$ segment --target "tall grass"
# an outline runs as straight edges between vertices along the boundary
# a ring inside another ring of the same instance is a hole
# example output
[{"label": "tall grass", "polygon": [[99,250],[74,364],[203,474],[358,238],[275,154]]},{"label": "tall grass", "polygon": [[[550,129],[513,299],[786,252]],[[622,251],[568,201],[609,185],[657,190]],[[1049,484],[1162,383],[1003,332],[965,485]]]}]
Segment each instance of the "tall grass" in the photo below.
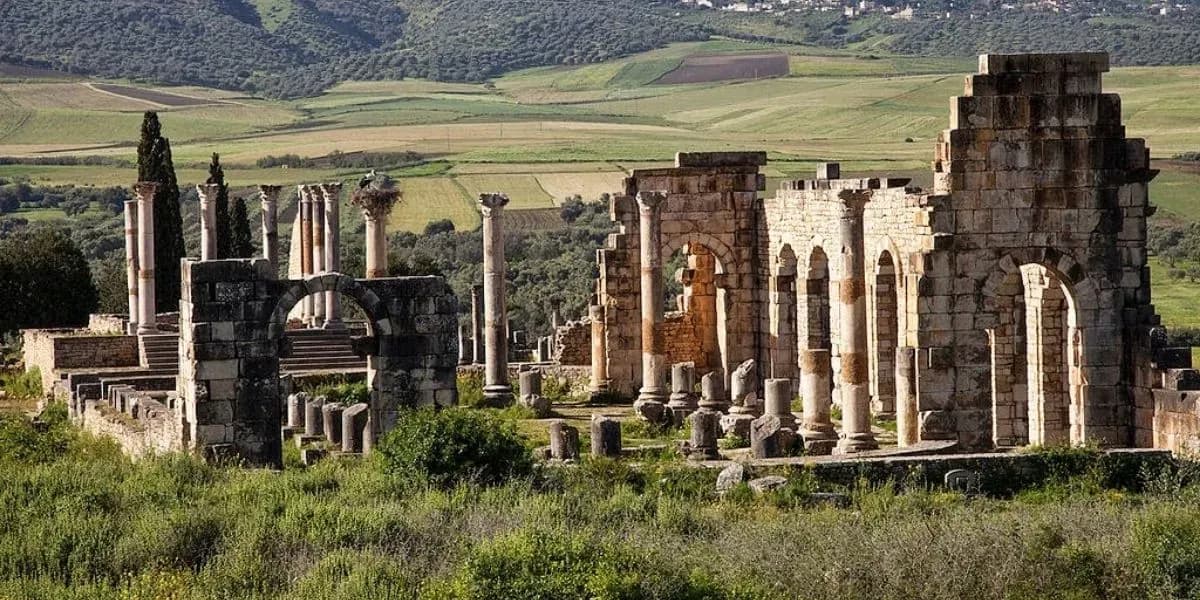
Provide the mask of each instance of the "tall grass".
[{"label": "tall grass", "polygon": [[[585,461],[575,468],[555,469],[497,486],[415,487],[389,473],[375,460],[327,460],[309,468],[274,472],[210,466],[182,454],[131,463],[110,444],[72,430],[62,418],[41,426],[6,417],[5,428],[27,427],[0,448],[0,598],[189,598],[810,598],[887,599],[1156,598],[1193,597],[1200,589],[1200,493],[1177,476],[1162,475],[1141,495],[1104,488],[1095,477],[1086,484],[1057,483],[1062,494],[995,500],[893,485],[840,488],[853,498],[850,510],[813,506],[807,496],[821,485],[799,475],[784,489],[757,498],[746,489],[717,498],[713,472],[657,461],[637,470],[619,461]],[[14,444],[40,446],[39,452],[18,452]]]}]

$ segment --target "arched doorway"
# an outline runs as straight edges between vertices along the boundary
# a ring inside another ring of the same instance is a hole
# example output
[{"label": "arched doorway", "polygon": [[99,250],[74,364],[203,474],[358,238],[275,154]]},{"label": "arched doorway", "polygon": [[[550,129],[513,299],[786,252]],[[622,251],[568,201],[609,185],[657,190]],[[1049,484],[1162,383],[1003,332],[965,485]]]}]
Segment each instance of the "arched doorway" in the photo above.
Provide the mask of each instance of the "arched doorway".
[{"label": "arched doorway", "polygon": [[664,321],[668,363],[694,362],[699,375],[718,370],[728,376],[728,333],[729,311],[727,291],[721,285],[727,259],[727,249],[711,240],[683,236],[668,239],[663,248],[664,275],[668,297],[664,301],[669,313]]},{"label": "arched doorway", "polygon": [[884,249],[875,262],[874,271],[871,318],[869,322],[869,336],[873,366],[871,380],[872,413],[882,418],[894,418],[896,413],[895,359],[900,333],[900,274],[899,267],[890,251]]}]

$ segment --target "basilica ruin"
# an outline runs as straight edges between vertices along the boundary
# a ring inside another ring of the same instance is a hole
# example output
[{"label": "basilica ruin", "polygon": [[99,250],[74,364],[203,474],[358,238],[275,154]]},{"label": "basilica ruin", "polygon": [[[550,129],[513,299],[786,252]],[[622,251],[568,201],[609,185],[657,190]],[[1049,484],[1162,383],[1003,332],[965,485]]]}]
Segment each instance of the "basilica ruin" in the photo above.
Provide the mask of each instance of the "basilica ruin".
[{"label": "basilica ruin", "polygon": [[[879,451],[872,418],[896,419],[899,447],[976,451],[1062,443],[1194,451],[1200,443],[1200,376],[1192,369],[1190,349],[1169,348],[1152,303],[1146,250],[1149,184],[1155,175],[1144,140],[1126,137],[1119,96],[1101,90],[1108,56],[1089,54],[984,55],[961,96],[951,98],[949,126],[937,137],[932,191],[892,177],[843,178],[838,163],[823,164],[812,179],[792,181],[765,195],[766,152],[680,153],[673,167],[634,170],[610,204],[615,231],[597,252],[598,276],[589,312],[539,341],[536,357],[540,370],[583,369],[596,398],[622,398],[643,418],[693,425],[693,458],[718,459],[714,435],[747,436],[767,456],[790,435],[812,455]],[[353,351],[346,364],[317,357],[319,365],[366,372],[372,401],[342,417],[362,452],[410,406],[456,404],[455,365],[484,363],[485,395],[498,402],[513,398],[510,378],[521,372],[521,402],[537,403],[537,381],[512,351],[504,294],[503,194],[483,195],[484,281],[472,292],[470,324],[460,328],[458,301],[441,278],[386,278],[386,215],[397,194],[369,187],[352,197],[366,217],[367,278],[359,281],[339,273],[339,185],[301,186],[292,240],[292,277],[280,280],[276,208],[281,188],[262,186],[264,257],[251,260],[213,260],[211,228],[202,224],[202,257],[184,262],[178,334],[163,336],[153,304],[152,189],[139,183],[138,200],[126,207],[131,313],[110,326],[113,355],[100,357],[89,338],[26,331],[26,357],[71,404],[74,415],[111,434],[121,423],[102,415],[118,411],[140,423],[139,450],[192,449],[216,456],[231,454],[256,464],[279,464],[280,428],[297,427],[300,410],[280,369],[301,339],[287,332],[323,332]],[[596,453],[620,453],[619,428],[597,415],[591,443]],[[162,346],[174,351],[175,371],[156,371],[151,361]],[[552,423],[558,455],[571,455],[569,427]],[[344,300],[359,305],[366,322],[349,324],[341,314]],[[663,282],[676,276],[684,294],[669,308]],[[211,225],[210,190],[201,189],[202,223]],[[677,274],[663,271],[678,252],[687,262]]]}]

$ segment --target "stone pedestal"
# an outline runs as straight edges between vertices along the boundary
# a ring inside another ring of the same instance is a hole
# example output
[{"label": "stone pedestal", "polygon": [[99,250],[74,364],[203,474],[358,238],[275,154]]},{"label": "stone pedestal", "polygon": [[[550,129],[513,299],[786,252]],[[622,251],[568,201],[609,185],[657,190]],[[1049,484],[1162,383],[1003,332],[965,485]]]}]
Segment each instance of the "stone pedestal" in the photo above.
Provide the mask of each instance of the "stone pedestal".
[{"label": "stone pedestal", "polygon": [[764,414],[773,416],[779,419],[782,427],[796,431],[796,420],[791,410],[793,396],[791,379],[768,379],[765,383],[765,395]]},{"label": "stone pedestal", "polygon": [[200,245],[202,261],[216,260],[218,256],[217,249],[217,236],[226,232],[218,232],[216,228],[216,207],[221,188],[219,184],[203,184],[196,187],[199,199],[200,215]]},{"label": "stone pedestal", "polygon": [[718,413],[726,409],[728,404],[725,397],[724,382],[724,378],[722,373],[718,371],[713,371],[703,376],[701,380],[701,398],[699,405],[700,409]]},{"label": "stone pedestal", "polygon": [[287,397],[287,417],[286,426],[293,429],[303,429],[305,425],[305,408],[308,401],[308,397],[306,393],[301,392],[292,394]]},{"label": "stone pedestal", "polygon": [[261,225],[264,256],[271,265],[272,271],[277,273],[279,268],[278,212],[278,202],[283,186],[273,185],[260,185],[259,190],[261,206]]},{"label": "stone pedestal", "polygon": [[666,361],[665,350],[660,330],[664,315],[664,302],[661,243],[661,212],[668,196],[662,192],[642,192],[637,195],[640,223],[640,270],[642,349],[642,386],[639,392],[638,403],[646,412],[638,411],[646,419],[655,412],[661,412],[655,405],[662,406],[667,400],[665,380]]},{"label": "stone pedestal", "polygon": [[607,359],[604,316],[604,307],[599,305],[590,305],[588,310],[591,329],[591,374],[590,391],[593,396],[601,395],[608,390]]},{"label": "stone pedestal", "polygon": [[567,424],[562,420],[554,420],[549,423],[550,451],[551,458],[555,460],[578,460],[580,456],[580,445],[578,429]]},{"label": "stone pedestal", "polygon": [[619,458],[621,454],[621,430],[620,423],[617,419],[600,415],[593,415],[591,419],[591,452],[593,456],[600,457]]},{"label": "stone pedestal", "polygon": [[686,418],[699,407],[694,391],[695,385],[695,363],[687,363],[678,363],[672,366],[672,390],[668,404],[674,423],[681,426]]},{"label": "stone pedestal", "polygon": [[139,313],[137,333],[141,335],[158,333],[157,324],[155,278],[154,199],[159,184],[152,182],[140,182],[134,186],[138,204],[137,216],[138,226],[138,257],[139,261],[138,280],[138,293]]},{"label": "stone pedestal", "polygon": [[320,436],[324,435],[323,408],[326,403],[326,398],[323,396],[319,396],[308,401],[305,405],[305,417],[304,430],[306,436]]},{"label": "stone pedestal", "polygon": [[796,441],[796,434],[792,430],[782,427],[779,419],[773,415],[768,414],[758,418],[753,421],[750,428],[751,456],[757,459],[779,458],[789,455]]},{"label": "stone pedestal", "polygon": [[342,438],[342,424],[345,405],[338,403],[327,403],[322,406],[322,421],[325,439],[331,444],[340,447]]},{"label": "stone pedestal", "polygon": [[690,451],[688,458],[692,460],[715,460],[720,458],[718,443],[720,435],[720,428],[719,424],[720,414],[704,409],[691,413],[688,418],[692,427],[689,441]]},{"label": "stone pedestal", "polygon": [[504,194],[482,194],[479,199],[483,219],[484,273],[485,351],[486,355],[484,396],[494,405],[504,405],[510,403],[511,393],[507,372],[508,352],[506,300],[506,271],[503,216],[505,207],[510,200]]},{"label": "stone pedestal", "polygon": [[359,403],[346,408],[342,416],[342,451],[346,453],[365,453],[368,446],[367,438],[370,434],[368,425],[369,407],[366,403]]},{"label": "stone pedestal", "polygon": [[138,233],[137,200],[129,200],[124,202],[124,215],[127,287],[129,312],[126,333],[132,335],[137,334],[140,315],[138,281],[139,260],[138,253],[139,240]]},{"label": "stone pedestal", "polygon": [[731,388],[730,392],[731,406],[729,410],[730,414],[739,414],[757,416],[762,414],[762,408],[757,395],[757,382],[755,378],[755,362],[752,358],[743,362],[734,372],[731,378]]},{"label": "stone pedestal", "polygon": [[541,371],[534,369],[519,372],[519,403],[523,406],[532,410],[537,418],[544,418],[550,414],[550,401],[542,395],[542,375]]},{"label": "stone pedestal", "polygon": [[842,204],[839,220],[841,256],[841,279],[838,285],[840,370],[839,376],[843,415],[843,431],[838,444],[838,452],[849,453],[877,449],[878,445],[871,430],[866,298],[865,293],[864,242],[863,211],[870,193],[841,194]]},{"label": "stone pedestal", "polygon": [[812,455],[829,455],[837,442],[837,434],[831,420],[832,391],[830,379],[831,367],[829,350],[809,350],[802,351],[801,362],[801,395],[803,403],[803,421],[800,433],[804,439],[806,453]]}]

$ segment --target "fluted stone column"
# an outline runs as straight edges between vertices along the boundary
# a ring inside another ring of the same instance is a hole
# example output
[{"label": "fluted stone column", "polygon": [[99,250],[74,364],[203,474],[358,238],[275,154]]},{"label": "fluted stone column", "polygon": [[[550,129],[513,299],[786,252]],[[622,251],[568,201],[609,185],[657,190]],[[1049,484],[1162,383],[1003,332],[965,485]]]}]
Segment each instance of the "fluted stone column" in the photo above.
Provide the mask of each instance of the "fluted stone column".
[{"label": "fluted stone column", "polygon": [[386,278],[388,269],[387,252],[386,223],[395,203],[401,199],[401,191],[394,189],[384,189],[364,188],[357,191],[351,199],[352,203],[362,209],[365,223],[366,239],[366,279]]},{"label": "fluted stone column", "polygon": [[261,224],[264,256],[271,264],[273,273],[277,273],[279,266],[278,217],[278,200],[283,186],[271,185],[260,185],[259,189],[262,212]]},{"label": "fluted stone column", "polygon": [[841,453],[851,453],[879,448],[870,427],[870,403],[865,272],[863,210],[870,196],[866,194],[847,194],[843,197],[839,220],[841,255],[840,281],[838,286],[840,367],[839,374],[843,416],[843,430],[837,447]]},{"label": "fluted stone column", "polygon": [[805,441],[806,453],[816,455],[830,454],[837,441],[837,434],[831,420],[832,390],[830,376],[831,370],[830,351],[826,349],[810,349],[802,351],[801,362],[801,393],[803,404],[803,420],[801,433]]},{"label": "fluted stone column", "polygon": [[664,317],[663,281],[661,247],[661,210],[667,194],[660,192],[640,192],[637,197],[640,221],[640,272],[642,348],[642,384],[638,399],[639,403],[664,403],[668,396],[665,384],[666,357],[659,329]]},{"label": "fluted stone column", "polygon": [[137,216],[138,212],[136,200],[126,200],[124,204],[124,217],[127,283],[129,311],[127,333],[132,335],[137,333],[140,316],[138,281],[139,262],[138,251],[139,242]]},{"label": "fluted stone column", "polygon": [[590,392],[594,395],[606,392],[609,386],[607,370],[607,349],[605,335],[604,307],[600,305],[590,305],[589,310],[589,316],[591,328],[591,379]]},{"label": "fluted stone column", "polygon": [[[324,248],[325,272],[337,273],[341,271],[340,238],[340,206],[339,201],[343,184],[338,183],[322,184],[320,189],[324,202]],[[325,293],[325,306],[326,310],[324,328],[329,329],[343,329],[345,326],[342,320],[342,315],[339,292],[330,290]]]},{"label": "fluted stone column", "polygon": [[200,213],[200,233],[201,261],[217,260],[217,236],[221,233],[216,230],[216,207],[221,186],[217,184],[202,184],[195,186],[199,197]]},{"label": "fluted stone column", "polygon": [[[307,186],[300,184],[297,188],[299,203],[299,214],[301,222],[300,236],[301,270],[301,279],[306,278],[313,274],[313,257],[312,253],[313,227],[312,199]],[[312,294],[305,296],[301,301],[302,310],[301,317],[306,326],[311,326],[315,308]]]},{"label": "fluted stone column", "polygon": [[[311,204],[313,228],[312,245],[312,264],[311,275],[320,275],[326,271],[325,244],[325,221],[324,200],[318,185],[307,186]],[[313,327],[323,326],[326,319],[325,296],[324,292],[310,295],[313,302],[313,312],[312,323]]]},{"label": "fluted stone column", "polygon": [[506,282],[503,218],[504,208],[510,200],[504,194],[481,194],[479,200],[483,221],[484,320],[485,358],[485,380],[484,397],[495,403],[506,404],[511,397],[507,366],[508,356],[507,321],[505,290]]},{"label": "fluted stone column", "polygon": [[471,292],[472,308],[472,362],[475,364],[483,364],[485,360],[484,325],[484,310],[483,289],[482,285],[477,284],[472,286]]},{"label": "fluted stone column", "polygon": [[137,215],[138,227],[138,256],[139,260],[138,281],[138,290],[139,313],[137,333],[140,335],[157,333],[156,314],[154,221],[154,198],[159,185],[154,182],[139,182],[134,187],[138,205]]}]

